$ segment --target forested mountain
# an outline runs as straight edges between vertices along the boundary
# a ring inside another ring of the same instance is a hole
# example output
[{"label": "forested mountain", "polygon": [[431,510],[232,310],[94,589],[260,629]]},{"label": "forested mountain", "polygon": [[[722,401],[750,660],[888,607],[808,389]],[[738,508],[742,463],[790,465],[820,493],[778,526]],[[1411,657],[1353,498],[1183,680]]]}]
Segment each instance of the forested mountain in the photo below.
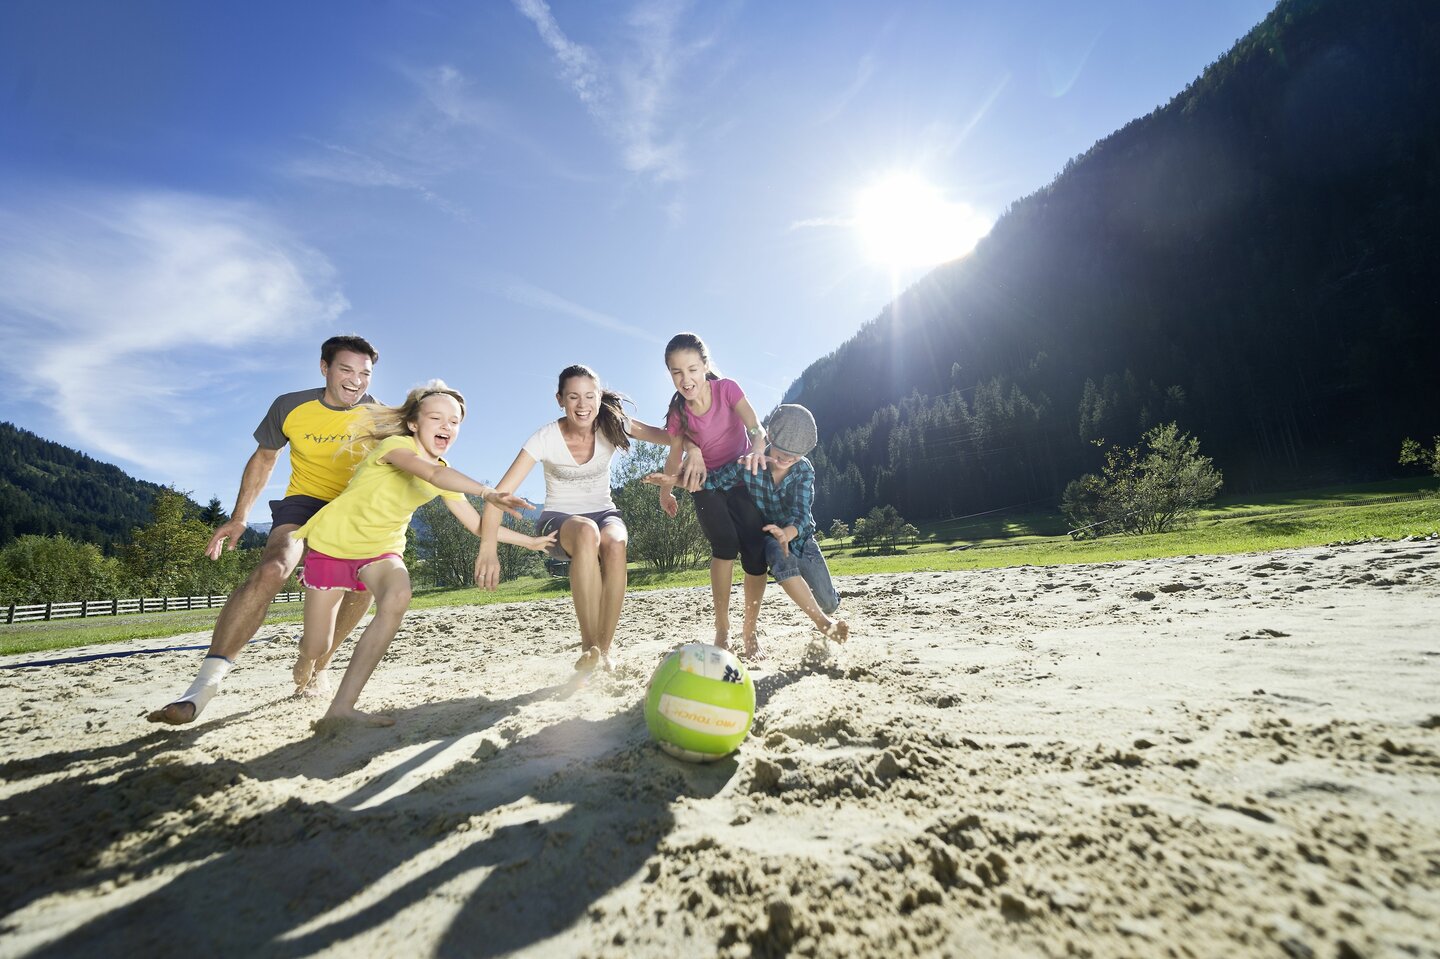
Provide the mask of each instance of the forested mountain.
[{"label": "forested mountain", "polygon": [[1440,4],[1427,0],[1282,0],[1270,16],[1171,102],[1106,138],[1068,164],[1049,186],[1013,204],[973,254],[928,274],[839,349],[808,367],[786,397],[811,407],[822,430],[816,515],[852,519],[878,503],[892,503],[909,519],[936,518],[1034,502],[1055,503],[1065,482],[1100,465],[1098,440],[1129,445],[1150,425],[1171,420],[1198,437],[1234,492],[1373,478],[1393,473],[1401,437],[1440,433],[1440,299],[1432,270],[1440,259]]},{"label": "forested mountain", "polygon": [[133,528],[151,521],[150,505],[163,487],[127,476],[122,470],[7,423],[0,423],[0,546],[24,534],[50,535],[59,534],[106,548],[128,541]]}]

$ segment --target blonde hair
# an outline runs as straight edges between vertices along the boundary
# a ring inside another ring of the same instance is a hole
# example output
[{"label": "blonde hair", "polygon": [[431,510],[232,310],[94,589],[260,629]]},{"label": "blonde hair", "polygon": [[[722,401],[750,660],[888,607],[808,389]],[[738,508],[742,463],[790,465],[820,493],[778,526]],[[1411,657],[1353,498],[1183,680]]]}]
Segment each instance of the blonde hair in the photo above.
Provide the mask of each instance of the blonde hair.
[{"label": "blonde hair", "polygon": [[410,434],[410,424],[417,424],[421,405],[425,399],[439,394],[453,398],[460,406],[462,421],[466,414],[466,403],[462,394],[448,386],[443,380],[434,379],[423,385],[411,389],[402,404],[395,406],[380,404],[365,404],[361,407],[363,425],[348,446],[364,450],[389,437]]}]

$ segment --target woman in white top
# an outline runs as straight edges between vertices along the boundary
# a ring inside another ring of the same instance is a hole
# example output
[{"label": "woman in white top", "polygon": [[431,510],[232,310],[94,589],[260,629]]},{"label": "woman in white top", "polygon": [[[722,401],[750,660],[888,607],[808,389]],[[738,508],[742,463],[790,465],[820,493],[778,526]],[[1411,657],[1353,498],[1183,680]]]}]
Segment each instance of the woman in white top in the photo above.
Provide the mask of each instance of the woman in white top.
[{"label": "woman in white top", "polygon": [[[668,446],[673,440],[667,432],[629,418],[621,411],[622,394],[602,389],[595,371],[583,365],[573,365],[560,372],[556,398],[565,415],[542,426],[527,440],[496,488],[513,494],[537,462],[543,464],[546,488],[544,507],[537,522],[537,537],[559,529],[558,545],[551,552],[570,561],[571,588],[581,636],[581,654],[574,668],[587,671],[602,663],[611,669],[610,651],[627,586],[627,529],[611,496],[610,463],[620,449],[629,449],[629,437]],[[476,563],[476,583],[491,590],[499,583],[497,540],[502,511],[488,509],[483,514],[480,551]]]}]

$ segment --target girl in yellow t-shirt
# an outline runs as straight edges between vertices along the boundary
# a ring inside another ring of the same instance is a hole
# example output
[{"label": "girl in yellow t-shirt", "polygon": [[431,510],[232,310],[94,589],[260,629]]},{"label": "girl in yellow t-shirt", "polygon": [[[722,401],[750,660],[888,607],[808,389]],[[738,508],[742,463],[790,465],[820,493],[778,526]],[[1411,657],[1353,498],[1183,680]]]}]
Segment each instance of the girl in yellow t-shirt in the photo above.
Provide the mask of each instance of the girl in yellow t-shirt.
[{"label": "girl in yellow t-shirt", "polygon": [[[393,718],[357,711],[356,699],[397,632],[412,595],[409,574],[402,560],[406,528],[415,509],[439,494],[460,523],[479,536],[480,515],[463,494],[478,495],[495,508],[520,516],[519,509],[534,507],[520,497],[482,485],[449,466],[441,456],[453,445],[465,415],[464,396],[436,379],[425,386],[411,390],[402,406],[366,405],[370,423],[359,441],[374,444],[345,489],[292,535],[308,544],[302,580],[307,589],[303,636],[294,675],[298,695],[310,684],[316,660],[326,652],[343,592],[368,590],[375,595],[375,615],[361,636],[325,718],[356,721],[375,726],[393,725]],[[502,527],[498,540],[538,551],[551,546],[556,536],[530,537]]]}]

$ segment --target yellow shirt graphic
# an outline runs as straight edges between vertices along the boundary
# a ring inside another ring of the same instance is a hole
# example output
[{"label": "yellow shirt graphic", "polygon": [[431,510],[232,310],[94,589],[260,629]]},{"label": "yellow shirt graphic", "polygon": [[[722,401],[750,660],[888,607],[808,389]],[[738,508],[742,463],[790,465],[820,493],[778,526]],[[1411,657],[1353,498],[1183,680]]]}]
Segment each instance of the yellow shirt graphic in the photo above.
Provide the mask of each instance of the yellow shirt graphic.
[{"label": "yellow shirt graphic", "polygon": [[[364,450],[346,449],[364,412],[358,408],[338,409],[327,406],[322,400],[324,388],[315,388],[282,395],[276,399],[254,435],[259,445],[267,449],[279,449],[289,443],[292,474],[284,496],[304,495],[328,501],[336,497],[345,487],[357,465],[364,456]],[[374,403],[375,399],[367,393],[362,398],[362,403]]]},{"label": "yellow shirt graphic", "polygon": [[403,554],[406,528],[414,511],[437,495],[447,499],[462,499],[464,494],[442,490],[412,474],[378,460],[391,450],[404,449],[419,453],[418,445],[412,436],[394,436],[383,440],[367,454],[344,491],[293,534],[298,539],[305,539],[309,548],[342,559],[367,559],[386,553]]}]

